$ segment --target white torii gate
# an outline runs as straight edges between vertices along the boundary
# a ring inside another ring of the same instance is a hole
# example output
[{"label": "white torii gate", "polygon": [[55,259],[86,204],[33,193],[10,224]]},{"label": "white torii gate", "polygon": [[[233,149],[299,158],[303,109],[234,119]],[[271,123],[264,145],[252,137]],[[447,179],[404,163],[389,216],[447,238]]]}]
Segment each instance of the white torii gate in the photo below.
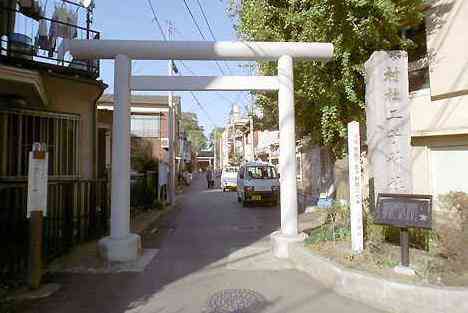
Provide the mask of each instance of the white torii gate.
[{"label": "white torii gate", "polygon": [[[101,253],[110,261],[131,261],[137,258],[141,249],[140,237],[130,232],[130,150],[129,109],[131,90],[158,91],[207,91],[278,90],[280,145],[280,156],[279,161],[281,176],[280,180],[281,190],[281,231],[272,234],[273,250],[277,257],[288,257],[288,243],[304,240],[305,235],[298,234],[297,221],[298,216],[297,205],[295,125],[294,100],[293,59],[329,60],[333,54],[333,45],[329,43],[265,42],[218,42],[196,41],[140,41],[118,40],[72,40],[65,43],[67,50],[77,59],[115,59],[113,131],[112,163],[111,216],[111,227],[110,236],[100,240]],[[192,76],[179,77],[175,76],[131,76],[131,59],[142,60],[233,60],[237,61],[248,60],[278,60],[278,76],[226,76],[222,77]]]}]

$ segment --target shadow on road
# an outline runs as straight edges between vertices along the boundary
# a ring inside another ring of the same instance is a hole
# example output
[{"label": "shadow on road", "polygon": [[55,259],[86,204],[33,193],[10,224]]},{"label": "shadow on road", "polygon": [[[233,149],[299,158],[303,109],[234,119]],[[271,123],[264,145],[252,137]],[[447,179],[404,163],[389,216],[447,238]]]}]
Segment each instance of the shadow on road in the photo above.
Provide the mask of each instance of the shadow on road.
[{"label": "shadow on road", "polygon": [[[242,208],[234,192],[223,192],[217,189],[206,190],[204,177],[196,174],[191,187],[176,200],[181,212],[167,217],[163,223],[170,226],[163,239],[149,240],[143,243],[146,248],[160,248],[160,252],[143,273],[97,274],[62,274],[55,278],[63,287],[57,294],[50,298],[30,303],[20,311],[26,313],[108,313],[205,312],[307,312],[316,306],[319,311],[327,298],[331,302],[325,306],[336,306],[337,310],[328,312],[354,312],[355,307],[351,305],[340,306],[336,300],[337,296],[302,274],[277,265],[269,254],[269,235],[280,226],[280,209],[276,207],[252,207]],[[374,312],[360,309],[359,313]],[[265,298],[259,299],[262,292]],[[315,297],[322,299],[316,302]]]}]

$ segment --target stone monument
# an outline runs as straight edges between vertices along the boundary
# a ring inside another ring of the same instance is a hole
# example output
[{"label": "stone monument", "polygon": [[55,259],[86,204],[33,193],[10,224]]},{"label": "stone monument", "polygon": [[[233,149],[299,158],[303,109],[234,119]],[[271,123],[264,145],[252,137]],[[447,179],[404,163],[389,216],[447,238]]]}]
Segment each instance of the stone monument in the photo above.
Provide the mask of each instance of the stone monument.
[{"label": "stone monument", "polygon": [[378,193],[412,193],[410,134],[409,88],[408,77],[408,59],[406,51],[376,51],[365,64],[366,78],[366,103],[367,137],[369,165],[369,178],[373,180],[375,199]]}]

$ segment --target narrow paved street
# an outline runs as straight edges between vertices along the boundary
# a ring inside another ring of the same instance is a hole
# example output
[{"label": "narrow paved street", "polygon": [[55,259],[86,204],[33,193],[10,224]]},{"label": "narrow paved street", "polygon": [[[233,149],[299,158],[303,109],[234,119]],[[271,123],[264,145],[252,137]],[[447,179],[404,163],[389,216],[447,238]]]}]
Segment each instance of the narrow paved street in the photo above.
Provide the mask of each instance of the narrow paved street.
[{"label": "narrow paved street", "polygon": [[[280,208],[264,207],[243,208],[237,202],[235,192],[223,193],[219,190],[206,190],[203,177],[196,176],[192,185],[177,201],[181,209],[180,214],[170,222],[174,230],[167,233],[158,254],[144,273],[126,273],[107,275],[98,274],[76,275],[69,274],[57,277],[64,287],[54,296],[26,307],[25,312],[58,313],[154,313],[199,312],[267,312],[276,313],[311,312],[368,313],[377,311],[334,294],[301,272],[291,269],[288,262],[273,259],[269,251],[268,236],[280,223]],[[251,307],[245,310],[235,310],[236,307]]]}]

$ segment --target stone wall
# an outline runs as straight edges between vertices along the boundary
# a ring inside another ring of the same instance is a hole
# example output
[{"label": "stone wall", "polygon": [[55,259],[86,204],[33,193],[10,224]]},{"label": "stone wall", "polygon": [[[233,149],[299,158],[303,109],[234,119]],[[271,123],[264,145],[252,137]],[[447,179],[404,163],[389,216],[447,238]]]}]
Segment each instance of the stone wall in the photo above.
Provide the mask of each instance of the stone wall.
[{"label": "stone wall", "polygon": [[311,204],[319,198],[320,194],[324,193],[338,200],[342,200],[349,201],[349,195],[348,168],[348,162],[347,158],[334,161],[326,148],[315,145],[311,145],[302,147],[300,154],[302,161],[302,181],[298,184],[299,194],[299,198],[300,204]]}]

